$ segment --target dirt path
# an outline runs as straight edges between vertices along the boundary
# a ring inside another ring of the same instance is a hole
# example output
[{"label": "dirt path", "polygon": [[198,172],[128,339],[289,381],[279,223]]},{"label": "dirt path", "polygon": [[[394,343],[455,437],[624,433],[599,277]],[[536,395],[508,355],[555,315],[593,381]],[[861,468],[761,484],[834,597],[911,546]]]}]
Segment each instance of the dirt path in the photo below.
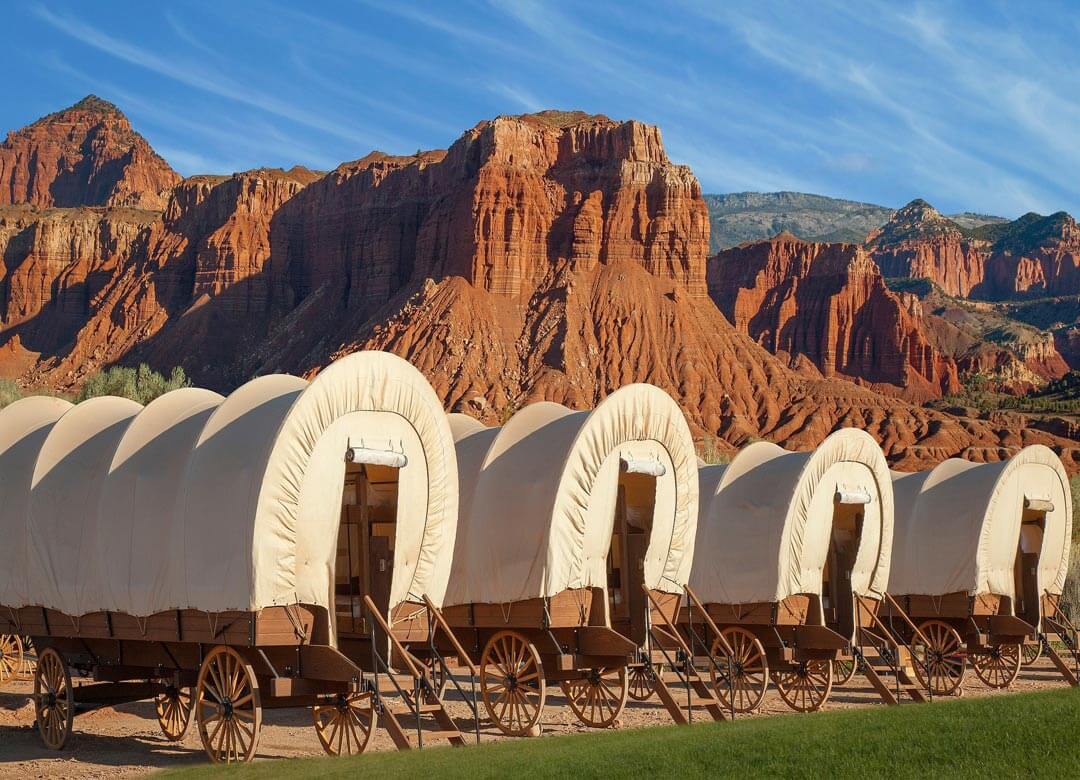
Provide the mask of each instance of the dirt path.
[{"label": "dirt path", "polygon": [[[180,743],[165,742],[158,729],[153,705],[146,702],[103,709],[77,717],[74,736],[65,750],[57,754],[44,749],[33,726],[32,684],[11,682],[0,695],[0,777],[41,778],[113,778],[133,776],[157,770],[206,762],[194,724]],[[267,711],[258,752],[260,759],[322,755],[308,710]],[[835,688],[825,711],[883,704],[858,675],[846,686]],[[547,734],[584,732],[557,691],[550,688],[543,733]],[[667,713],[655,700],[644,703],[630,701],[621,718],[621,728],[637,728],[671,723]],[[1012,692],[1062,687],[1066,685],[1045,658],[1032,667],[1023,670]],[[758,718],[790,712],[774,690],[769,691]],[[1009,691],[990,691],[970,673],[965,689],[965,696],[1009,695]],[[386,731],[379,729],[373,741],[374,749],[394,749]],[[481,740],[505,739],[492,727],[484,723],[481,729]],[[465,719],[469,713],[463,702],[451,702],[451,714]]]}]

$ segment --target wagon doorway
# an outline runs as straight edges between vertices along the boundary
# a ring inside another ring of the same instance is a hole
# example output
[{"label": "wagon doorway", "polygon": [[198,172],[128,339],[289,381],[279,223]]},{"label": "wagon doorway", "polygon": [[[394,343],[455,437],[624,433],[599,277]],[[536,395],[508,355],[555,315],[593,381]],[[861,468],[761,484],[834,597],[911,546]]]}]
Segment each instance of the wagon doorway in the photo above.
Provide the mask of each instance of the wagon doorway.
[{"label": "wagon doorway", "polygon": [[822,609],[825,625],[843,637],[853,637],[856,629],[856,618],[852,575],[857,559],[865,515],[864,508],[869,501],[869,494],[856,493],[850,494],[842,493],[835,499],[828,551],[823,571],[822,594]]},{"label": "wagon doorway", "polygon": [[655,462],[642,463],[623,460],[620,467],[613,533],[608,555],[608,608],[612,629],[640,644],[646,643],[648,600],[643,590],[645,579],[644,564],[651,536],[656,505],[657,478],[662,475],[662,466]]},{"label": "wagon doorway", "polygon": [[1041,596],[1039,585],[1039,562],[1045,535],[1047,512],[1052,511],[1053,507],[1048,501],[1025,499],[1020,531],[1014,563],[1014,614],[1036,628],[1040,624]]},{"label": "wagon doorway", "polygon": [[362,454],[346,464],[335,568],[335,611],[338,639],[368,639],[371,632],[370,618],[364,606],[364,597],[369,595],[382,615],[388,614],[392,582],[395,541],[397,529],[400,466],[381,463],[365,463]]}]

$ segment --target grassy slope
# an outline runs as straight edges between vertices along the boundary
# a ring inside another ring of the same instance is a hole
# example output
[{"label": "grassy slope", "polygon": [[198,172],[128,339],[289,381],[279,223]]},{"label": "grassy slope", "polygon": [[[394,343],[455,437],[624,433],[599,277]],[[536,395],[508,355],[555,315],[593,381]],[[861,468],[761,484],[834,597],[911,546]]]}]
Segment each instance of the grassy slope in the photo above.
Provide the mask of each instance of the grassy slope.
[{"label": "grassy slope", "polygon": [[[726,776],[843,777],[1041,776],[1080,777],[1080,754],[1075,737],[1080,723],[1080,691],[1060,690],[894,708],[859,709],[804,716],[793,715],[743,720],[733,723],[607,732],[487,744],[466,749],[436,748],[414,753],[378,753],[356,758],[263,762],[226,772],[229,776],[308,778],[359,776],[459,777],[475,779],[493,777],[678,777],[714,775]],[[179,778],[207,777],[218,772],[209,767],[175,773]]]}]

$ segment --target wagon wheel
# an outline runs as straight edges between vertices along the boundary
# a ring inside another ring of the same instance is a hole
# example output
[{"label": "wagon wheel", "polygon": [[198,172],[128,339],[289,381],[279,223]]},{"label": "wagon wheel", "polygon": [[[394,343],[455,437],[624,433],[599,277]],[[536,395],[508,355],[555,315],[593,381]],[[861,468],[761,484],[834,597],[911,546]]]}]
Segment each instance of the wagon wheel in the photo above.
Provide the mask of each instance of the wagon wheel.
[{"label": "wagon wheel", "polygon": [[37,654],[32,641],[31,637],[22,637],[21,640],[23,648],[23,656],[21,669],[17,676],[20,680],[32,680],[37,667]]},{"label": "wagon wheel", "polygon": [[531,642],[517,632],[506,630],[497,633],[489,639],[482,654],[480,672],[482,697],[489,717],[501,731],[510,736],[536,735],[546,698],[546,684],[539,655]]},{"label": "wagon wheel", "polygon": [[772,679],[785,703],[794,710],[801,712],[810,712],[819,710],[830,695],[833,682],[831,661],[821,660],[811,660],[797,663],[792,669],[772,673]]},{"label": "wagon wheel", "polygon": [[920,683],[936,695],[949,695],[961,691],[966,671],[967,662],[962,640],[958,632],[949,624],[939,620],[931,620],[920,624],[919,630],[929,643],[926,647],[917,639],[912,645],[912,650],[915,657],[914,670]]},{"label": "wagon wheel", "polygon": [[1022,645],[1022,662],[1023,666],[1031,666],[1041,658],[1043,651],[1042,641],[1040,640],[1033,643]]},{"label": "wagon wheel", "polygon": [[164,736],[170,741],[179,741],[187,731],[191,718],[193,699],[190,688],[180,688],[170,683],[164,692],[155,697],[155,707],[159,725]]},{"label": "wagon wheel", "polygon": [[626,667],[601,667],[587,670],[584,677],[562,682],[561,687],[571,709],[584,725],[596,728],[607,728],[615,724],[617,718],[624,708],[629,692],[629,683]]},{"label": "wagon wheel", "polygon": [[991,688],[998,689],[1006,688],[1014,682],[1018,675],[1021,664],[1020,645],[1007,644],[990,647],[987,653],[973,656],[972,664],[979,679]]},{"label": "wagon wheel", "polygon": [[231,647],[217,646],[204,659],[198,678],[195,703],[198,726],[203,746],[213,763],[249,762],[255,754],[260,735],[262,712],[259,688],[252,667]]},{"label": "wagon wheel", "polygon": [[628,666],[628,697],[637,701],[646,701],[651,697],[654,691],[654,677],[662,672],[659,665],[650,667],[649,664],[641,663]]},{"label": "wagon wheel", "polygon": [[369,743],[377,721],[377,714],[373,705],[373,696],[371,692],[340,694],[323,704],[319,704],[312,707],[313,718],[317,735],[325,752],[331,755],[355,755],[364,752]]},{"label": "wagon wheel", "polygon": [[0,634],[0,686],[22,674],[24,659],[22,643],[18,635]]},{"label": "wagon wheel", "polygon": [[72,732],[74,712],[74,701],[72,684],[67,664],[54,648],[46,648],[40,656],[34,678],[34,694],[36,721],[40,735],[46,747],[53,750],[62,749]]},{"label": "wagon wheel", "polygon": [[849,682],[854,676],[857,670],[858,664],[854,658],[833,660],[833,673],[835,680],[835,685],[843,685]]},{"label": "wagon wheel", "polygon": [[754,634],[742,627],[730,627],[721,632],[732,652],[729,656],[718,637],[713,643],[711,653],[721,666],[711,665],[711,681],[718,698],[724,706],[739,713],[753,712],[760,706],[768,686],[769,670],[764,648]]}]

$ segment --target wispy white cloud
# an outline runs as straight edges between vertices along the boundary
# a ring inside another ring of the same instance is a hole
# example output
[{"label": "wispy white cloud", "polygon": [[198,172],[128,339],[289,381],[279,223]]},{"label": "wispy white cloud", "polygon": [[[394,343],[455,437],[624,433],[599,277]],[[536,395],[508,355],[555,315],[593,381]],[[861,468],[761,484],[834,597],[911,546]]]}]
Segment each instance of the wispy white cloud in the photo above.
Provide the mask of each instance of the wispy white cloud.
[{"label": "wispy white cloud", "polygon": [[487,88],[493,93],[507,99],[526,112],[536,112],[550,107],[526,89],[498,81],[494,81],[487,84]]},{"label": "wispy white cloud", "polygon": [[[357,132],[354,127],[325,118],[322,112],[304,111],[292,104],[235,82],[221,71],[208,71],[196,63],[163,56],[105,32],[76,17],[55,13],[43,6],[36,6],[34,12],[44,21],[65,34],[111,56],[199,90],[266,112],[342,139],[360,144],[370,143],[371,136]],[[398,140],[388,135],[384,140],[392,148]]]},{"label": "wispy white cloud", "polygon": [[[1014,214],[1033,210],[1080,209],[1080,146],[1073,137],[1080,120],[1080,62],[1075,45],[1077,19],[1060,6],[1035,19],[1026,8],[1005,4],[823,0],[819,3],[687,0],[661,5],[603,0],[585,4],[523,0],[466,0],[454,5],[368,0],[333,7],[262,0],[254,17],[250,8],[199,0],[152,14],[146,40],[75,4],[58,11],[51,1],[23,14],[117,62],[119,73],[142,72],[172,83],[183,98],[158,93],[141,80],[106,72],[136,113],[191,165],[273,157],[323,167],[379,147],[391,152],[446,146],[465,128],[487,116],[548,108],[573,108],[659,124],[672,159],[690,164],[709,191],[795,189],[898,205],[910,197],[923,196],[943,207]],[[191,93],[202,95],[208,111],[180,113],[170,134],[167,115],[194,102]],[[80,83],[104,82],[100,71],[79,60]],[[203,15],[211,16],[213,35],[202,34]]]}]

